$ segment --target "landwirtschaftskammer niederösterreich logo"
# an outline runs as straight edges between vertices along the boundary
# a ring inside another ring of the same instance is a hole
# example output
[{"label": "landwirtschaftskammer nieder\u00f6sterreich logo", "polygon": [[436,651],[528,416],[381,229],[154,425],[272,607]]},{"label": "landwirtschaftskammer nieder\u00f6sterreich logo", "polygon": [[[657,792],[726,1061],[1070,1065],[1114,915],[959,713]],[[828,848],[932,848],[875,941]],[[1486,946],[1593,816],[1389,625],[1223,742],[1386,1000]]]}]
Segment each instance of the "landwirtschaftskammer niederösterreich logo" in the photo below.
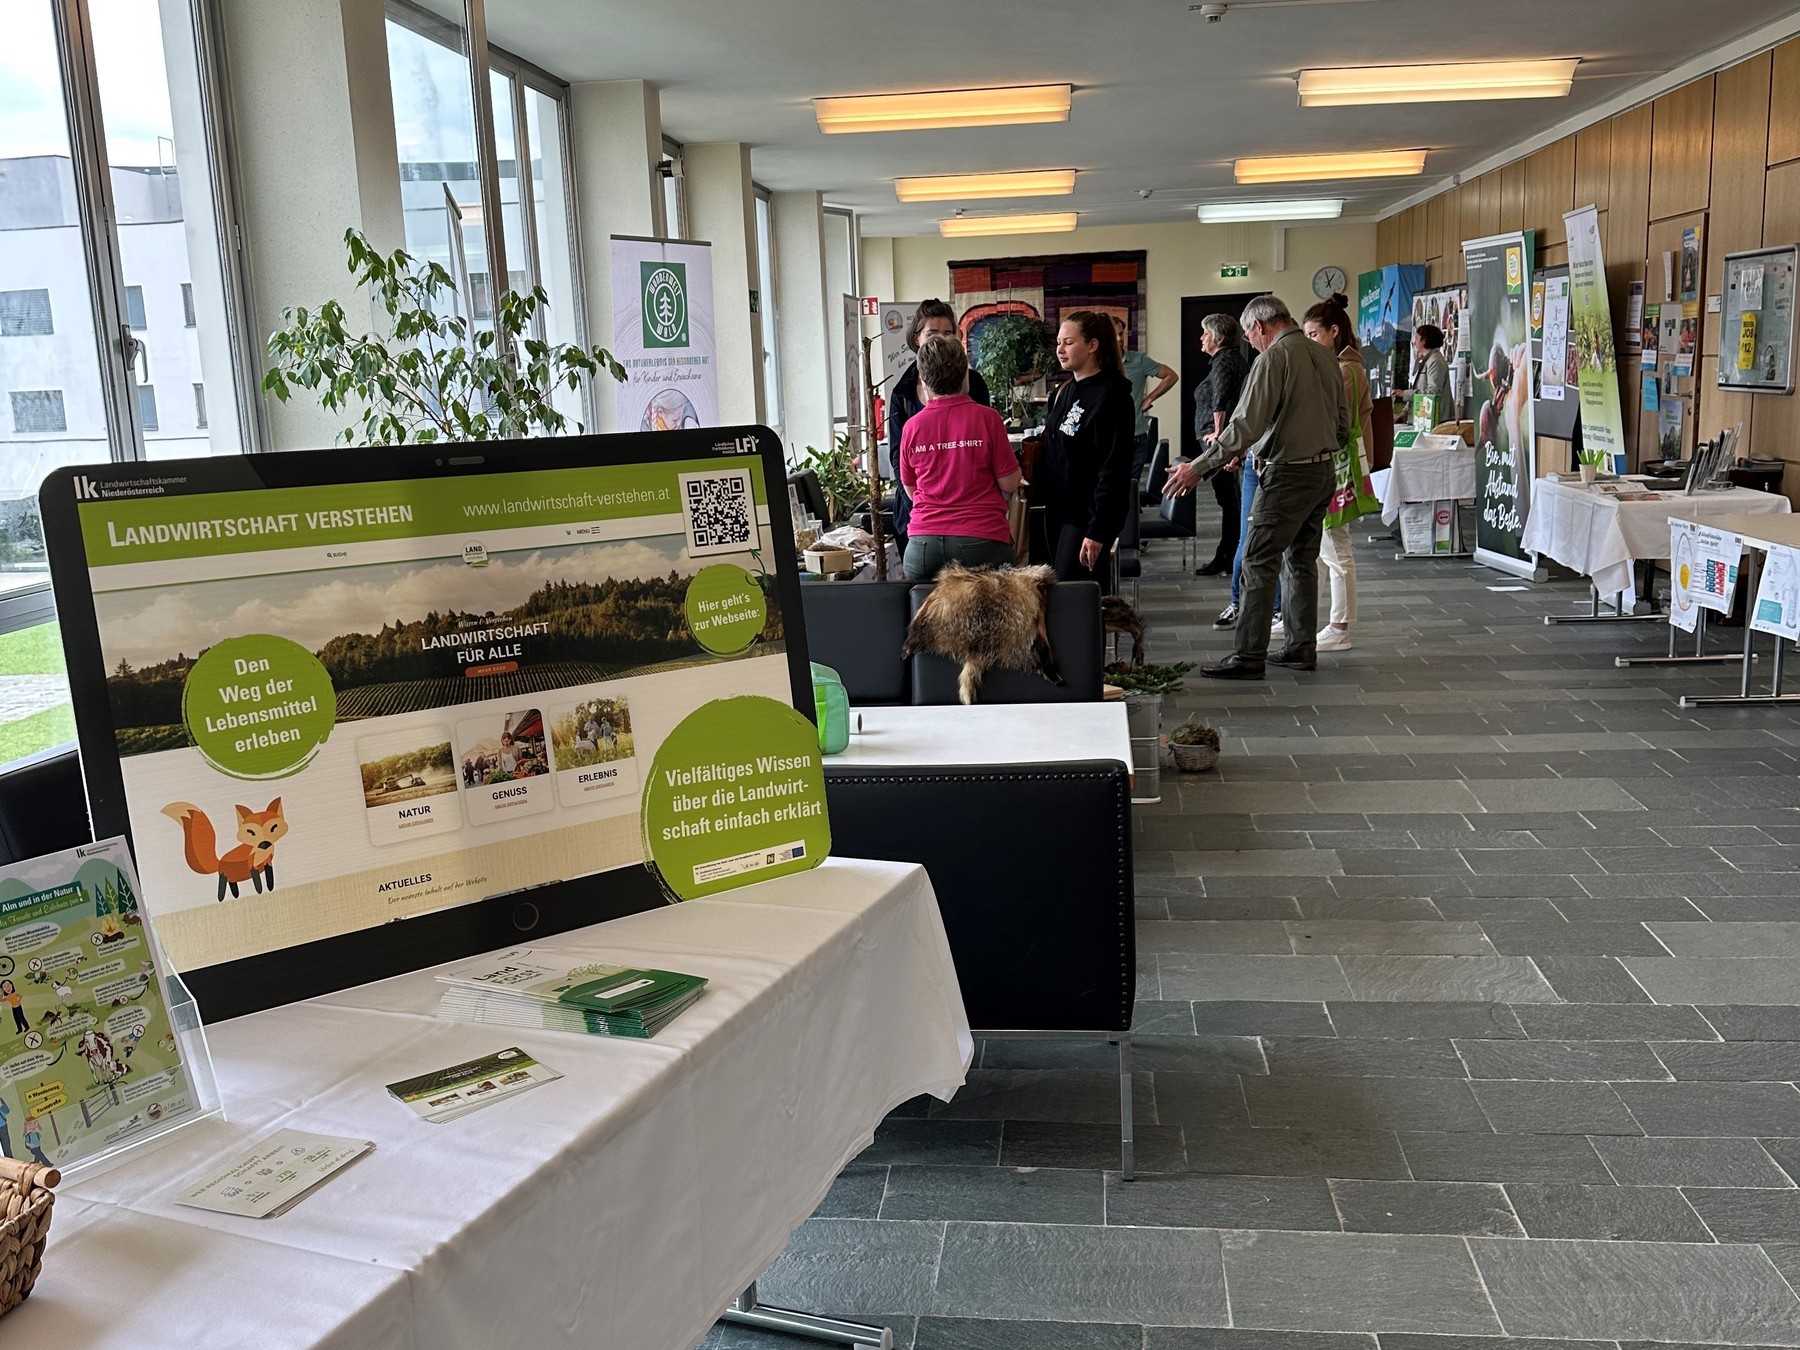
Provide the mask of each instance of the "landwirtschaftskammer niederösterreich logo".
[{"label": "landwirtschaftskammer nieder\u00f6sterreich logo", "polygon": [[646,349],[690,346],[685,264],[677,262],[641,261],[643,343]]}]

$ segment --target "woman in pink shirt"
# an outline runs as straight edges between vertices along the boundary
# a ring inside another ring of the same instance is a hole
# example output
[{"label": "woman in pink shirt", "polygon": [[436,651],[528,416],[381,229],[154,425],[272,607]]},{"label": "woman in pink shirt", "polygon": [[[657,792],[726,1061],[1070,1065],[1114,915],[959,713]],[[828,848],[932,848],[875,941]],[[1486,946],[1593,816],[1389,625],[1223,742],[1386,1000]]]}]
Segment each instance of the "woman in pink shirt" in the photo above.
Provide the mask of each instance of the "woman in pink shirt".
[{"label": "woman in pink shirt", "polygon": [[964,391],[969,370],[966,352],[955,336],[932,336],[918,350],[919,387],[927,401],[922,410],[907,421],[902,440],[898,473],[913,502],[904,566],[908,581],[929,582],[949,562],[971,567],[996,567],[1010,564],[1015,557],[1005,495],[1017,490],[1021,475],[1000,414],[972,400]]}]

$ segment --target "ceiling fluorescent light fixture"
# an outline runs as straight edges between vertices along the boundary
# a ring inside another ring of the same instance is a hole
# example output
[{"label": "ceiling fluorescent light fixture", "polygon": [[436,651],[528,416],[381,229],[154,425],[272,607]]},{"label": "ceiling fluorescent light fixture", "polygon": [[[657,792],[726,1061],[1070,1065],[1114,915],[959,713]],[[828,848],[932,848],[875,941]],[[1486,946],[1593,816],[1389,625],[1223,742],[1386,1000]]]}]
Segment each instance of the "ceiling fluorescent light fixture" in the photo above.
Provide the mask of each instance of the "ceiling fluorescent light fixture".
[{"label": "ceiling fluorescent light fixture", "polygon": [[1563,97],[1569,95],[1579,59],[1534,60],[1307,70],[1300,73],[1298,84],[1300,106],[1311,107]]},{"label": "ceiling fluorescent light fixture", "polygon": [[1077,223],[1077,212],[1062,212],[1003,216],[949,218],[938,221],[941,236],[946,237],[1062,232],[1075,230]]},{"label": "ceiling fluorescent light fixture", "polygon": [[1071,84],[1049,85],[813,99],[820,132],[830,134],[1062,122],[1068,120],[1072,99]]},{"label": "ceiling fluorescent light fixture", "polygon": [[1043,170],[896,179],[895,185],[898,200],[902,202],[920,202],[1067,195],[1073,192],[1076,170]]},{"label": "ceiling fluorescent light fixture", "polygon": [[1200,204],[1197,217],[1202,223],[1215,224],[1246,222],[1335,219],[1341,216],[1344,204],[1343,199],[1318,199],[1312,200],[1263,201],[1257,202],[1238,201]]},{"label": "ceiling fluorescent light fixture", "polygon": [[1241,184],[1339,180],[1412,176],[1422,174],[1427,152],[1423,150],[1316,154],[1238,159],[1234,165],[1235,180]]}]

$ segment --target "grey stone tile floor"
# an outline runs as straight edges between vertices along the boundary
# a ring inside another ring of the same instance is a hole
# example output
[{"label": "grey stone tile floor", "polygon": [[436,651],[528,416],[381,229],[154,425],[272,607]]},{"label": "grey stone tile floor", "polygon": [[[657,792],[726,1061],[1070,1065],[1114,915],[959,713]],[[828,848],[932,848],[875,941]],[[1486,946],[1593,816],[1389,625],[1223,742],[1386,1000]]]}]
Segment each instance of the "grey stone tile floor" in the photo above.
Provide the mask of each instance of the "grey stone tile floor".
[{"label": "grey stone tile floor", "polygon": [[[1220,767],[1189,779],[1164,769],[1161,803],[1135,811],[1139,969],[1136,1181],[1119,1178],[1112,1051],[1090,1042],[985,1041],[956,1101],[909,1103],[888,1120],[760,1284],[768,1301],[883,1323],[911,1350],[1680,1350],[1800,1345],[1800,724],[1785,708],[1681,710],[1679,694],[1734,688],[1730,668],[1615,668],[1613,657],[1664,649],[1660,625],[1545,626],[1544,614],[1585,602],[1575,581],[1500,592],[1512,579],[1458,561],[1402,562],[1358,532],[1360,611],[1352,650],[1254,685],[1191,680],[1165,709],[1165,725],[1197,711],[1223,731]],[[1166,544],[1149,556],[1140,600],[1154,661],[1211,659],[1228,648],[1209,623],[1222,602],[1220,583],[1183,576]],[[781,1350],[804,1342],[720,1326],[705,1350]]]}]

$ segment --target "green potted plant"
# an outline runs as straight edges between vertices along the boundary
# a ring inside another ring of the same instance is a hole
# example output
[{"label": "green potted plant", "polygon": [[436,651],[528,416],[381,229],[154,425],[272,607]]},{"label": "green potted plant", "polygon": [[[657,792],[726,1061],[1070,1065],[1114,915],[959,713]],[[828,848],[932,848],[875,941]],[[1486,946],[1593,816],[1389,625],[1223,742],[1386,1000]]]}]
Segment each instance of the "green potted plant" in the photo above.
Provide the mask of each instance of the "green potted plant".
[{"label": "green potted plant", "polygon": [[271,364],[261,388],[285,403],[296,386],[315,392],[324,408],[356,418],[339,436],[345,444],[396,445],[528,437],[581,429],[553,405],[555,389],[579,390],[583,381],[604,373],[622,383],[627,373],[605,348],[545,343],[534,336],[536,315],[549,303],[541,286],[524,295],[507,290],[498,297],[490,324],[475,325],[458,311],[456,287],[448,271],[437,263],[420,264],[402,250],[384,256],[353,228],[344,234],[350,272],[387,320],[384,333],[353,333],[339,301],[283,310],[284,327],[267,339],[266,352]]},{"label": "green potted plant", "polygon": [[867,500],[868,481],[857,465],[857,448],[849,433],[839,433],[830,447],[822,450],[809,445],[793,464],[797,470],[812,470],[818,478],[830,518],[823,523],[828,527],[846,521],[857,504]]},{"label": "green potted plant", "polygon": [[1197,715],[1191,715],[1170,732],[1168,739],[1172,756],[1177,768],[1183,772],[1200,772],[1213,768],[1220,754],[1221,740],[1218,730],[1204,723]]},{"label": "green potted plant", "polygon": [[977,332],[976,366],[988,386],[997,411],[1013,426],[1023,426],[1030,410],[1028,386],[1054,364],[1054,347],[1047,326],[1031,315],[1011,314],[984,321]]},{"label": "green potted plant", "polygon": [[1605,461],[1605,453],[1601,448],[1584,446],[1578,451],[1579,471],[1582,483],[1591,485],[1596,479],[1599,472]]}]

